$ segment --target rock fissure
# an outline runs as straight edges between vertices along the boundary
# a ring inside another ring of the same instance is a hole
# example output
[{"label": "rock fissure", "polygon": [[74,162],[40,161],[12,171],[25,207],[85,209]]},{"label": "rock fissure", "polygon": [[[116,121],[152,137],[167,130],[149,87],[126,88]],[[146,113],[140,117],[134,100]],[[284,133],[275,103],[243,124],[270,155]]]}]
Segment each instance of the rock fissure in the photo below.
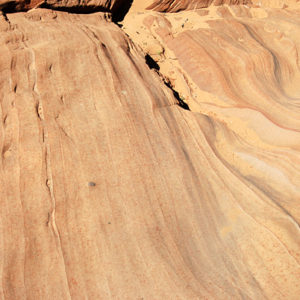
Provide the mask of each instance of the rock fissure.
[{"label": "rock fissure", "polygon": [[171,91],[173,95],[177,101],[177,104],[182,108],[186,110],[190,110],[190,109],[184,98],[176,91],[170,82],[170,80],[171,79],[167,78],[160,73],[160,68],[157,62],[148,54],[146,54],[145,57],[145,61],[150,70],[155,70],[155,71],[159,76],[166,87],[171,90]]},{"label": "rock fissure", "polygon": [[[56,222],[56,198],[54,190],[53,178],[51,156],[51,148],[49,140],[49,134],[45,117],[43,103],[37,84],[38,79],[38,75],[36,67],[36,59],[34,49],[31,49],[26,45],[31,54],[31,62],[29,66],[29,70],[33,76],[33,80],[32,91],[35,96],[37,100],[37,114],[40,121],[41,126],[42,130],[43,144],[42,144],[47,178],[45,183],[49,192],[51,203],[52,208],[51,212],[48,212],[46,226],[51,228],[56,240],[57,244],[57,250],[62,261],[64,271],[65,275],[65,281],[68,287],[69,285],[68,276],[66,268],[65,256],[64,256],[60,234]],[[71,299],[70,288],[68,288],[68,299]]]},{"label": "rock fissure", "polygon": [[50,219],[54,234],[59,238],[57,227],[55,221],[55,214],[56,204],[54,192],[53,187],[53,182],[51,166],[51,157],[48,133],[47,126],[44,114],[44,110],[41,97],[37,85],[37,81],[36,60],[34,50],[27,47],[30,52],[31,58],[31,62],[29,68],[29,70],[33,77],[33,81],[32,88],[34,96],[37,101],[37,114],[40,121],[41,126],[42,130],[43,146],[43,150],[45,157],[45,162],[46,174],[47,178],[45,183],[49,191],[51,202],[52,210],[50,214]]}]

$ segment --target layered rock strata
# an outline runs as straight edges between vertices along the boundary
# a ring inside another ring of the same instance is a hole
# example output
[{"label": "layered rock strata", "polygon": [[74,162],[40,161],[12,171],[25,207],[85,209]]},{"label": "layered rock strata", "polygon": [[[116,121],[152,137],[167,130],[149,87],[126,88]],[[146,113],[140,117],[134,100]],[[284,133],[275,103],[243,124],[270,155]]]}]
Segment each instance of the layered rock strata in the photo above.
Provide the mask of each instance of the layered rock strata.
[{"label": "layered rock strata", "polygon": [[[297,55],[299,48],[299,14],[298,10],[251,8],[244,6],[213,6],[207,9],[165,15],[154,12],[128,14],[121,28],[111,22],[108,13],[78,14],[38,8],[26,12],[0,15],[0,144],[1,150],[0,171],[0,299],[297,299],[299,295],[300,259],[299,210],[300,188],[299,66]],[[110,11],[114,2],[104,2],[105,11]],[[181,108],[188,104],[189,110]]]}]

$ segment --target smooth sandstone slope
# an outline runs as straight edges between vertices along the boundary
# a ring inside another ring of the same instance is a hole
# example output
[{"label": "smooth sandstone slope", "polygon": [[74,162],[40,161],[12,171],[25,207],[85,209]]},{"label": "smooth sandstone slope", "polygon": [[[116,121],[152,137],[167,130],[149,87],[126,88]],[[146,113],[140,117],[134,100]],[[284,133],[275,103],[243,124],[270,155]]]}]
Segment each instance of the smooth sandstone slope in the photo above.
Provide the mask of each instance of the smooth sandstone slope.
[{"label": "smooth sandstone slope", "polygon": [[[247,41],[241,46],[238,41],[239,21],[231,18],[223,7],[220,16],[204,29],[186,30],[189,24],[178,23],[180,32],[173,35],[172,20],[150,13],[145,25],[144,47],[155,36],[163,52],[151,54],[161,66],[161,72],[166,76],[173,72],[174,78],[169,79],[180,94],[191,91],[184,99],[190,105],[191,111],[183,110],[159,76],[145,64],[144,55],[106,15],[101,13],[83,15],[39,9],[26,13],[8,14],[0,20],[0,57],[1,143],[0,209],[0,299],[295,299],[300,294],[299,281],[300,240],[299,231],[299,136],[297,70],[295,57],[276,54],[289,46],[285,39],[272,43],[273,62],[258,35],[265,32],[261,28],[273,29],[265,19],[247,20],[248,11],[242,7],[237,10],[248,24],[249,30],[240,32]],[[276,26],[287,26],[296,44],[298,20],[294,12],[271,11]],[[146,51],[139,39],[124,27],[134,42]],[[134,16],[135,32],[143,33],[138,27],[138,17]]]},{"label": "smooth sandstone slope", "polygon": [[[285,297],[296,300],[299,296],[299,282],[292,289],[288,281],[299,277],[299,230],[300,212],[299,208],[300,190],[300,106],[300,67],[298,59],[300,26],[299,19],[300,13],[298,1],[290,2],[287,9],[277,9],[279,3],[273,3],[276,8],[269,7],[271,3],[264,3],[265,7],[230,6],[214,7],[204,10],[163,15],[151,12],[146,13],[130,14],[125,19],[123,28],[140,48],[157,62],[162,77],[173,86],[183,100],[187,102],[214,152],[224,165],[243,182],[261,196],[261,201],[268,201],[269,205],[275,205],[296,227],[287,229],[285,224],[267,209],[248,199],[252,214],[261,225],[267,227],[285,246],[290,237],[293,241],[286,249],[296,260],[297,273],[290,272],[289,279],[283,285],[286,289],[272,287],[274,294],[269,294],[270,283],[261,277],[259,283],[267,298],[278,299]],[[261,256],[266,274],[271,270],[264,264],[267,260],[276,262],[279,272],[284,271],[288,264],[279,262],[278,257],[274,252],[271,257]],[[242,194],[237,198],[238,203],[245,201],[246,196]],[[233,227],[229,226],[221,232],[231,231]],[[272,278],[283,278],[278,274]],[[249,235],[250,231],[246,229],[245,234]]]},{"label": "smooth sandstone slope", "polygon": [[[216,132],[213,142],[220,156],[244,177],[258,186],[272,199],[290,211],[299,221],[299,187],[300,109],[300,73],[298,60],[300,25],[299,20],[300,10],[284,10],[265,8],[250,8],[243,6],[222,6],[199,11],[164,15],[151,12],[140,14],[129,14],[124,23],[124,29],[139,46],[159,64],[161,74],[179,93],[180,97],[188,103],[192,111],[207,115],[211,119],[220,123],[237,138],[222,135],[222,131]],[[212,139],[211,132],[207,132],[207,138]],[[282,162],[289,159],[289,165]]]}]

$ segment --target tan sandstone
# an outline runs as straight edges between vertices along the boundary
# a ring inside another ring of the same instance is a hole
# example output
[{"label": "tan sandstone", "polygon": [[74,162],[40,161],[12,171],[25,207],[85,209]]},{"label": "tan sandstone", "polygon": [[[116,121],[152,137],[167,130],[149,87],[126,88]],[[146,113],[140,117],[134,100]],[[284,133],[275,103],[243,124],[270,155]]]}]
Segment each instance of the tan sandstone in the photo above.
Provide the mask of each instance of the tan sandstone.
[{"label": "tan sandstone", "polygon": [[[298,55],[299,49],[300,20],[297,6],[281,8],[257,5],[212,6],[173,14],[145,10],[142,3],[136,0],[124,21],[122,29],[112,22],[109,13],[101,12],[82,14],[39,8],[17,13],[4,13],[0,18],[0,171],[0,300],[36,299],[56,299],[171,299],[299,299],[300,257],[300,154],[300,80]],[[112,1],[99,1],[96,8],[114,12]],[[146,53],[158,64],[150,69],[145,60]],[[53,1],[53,8],[70,8],[69,3],[64,6]]]}]

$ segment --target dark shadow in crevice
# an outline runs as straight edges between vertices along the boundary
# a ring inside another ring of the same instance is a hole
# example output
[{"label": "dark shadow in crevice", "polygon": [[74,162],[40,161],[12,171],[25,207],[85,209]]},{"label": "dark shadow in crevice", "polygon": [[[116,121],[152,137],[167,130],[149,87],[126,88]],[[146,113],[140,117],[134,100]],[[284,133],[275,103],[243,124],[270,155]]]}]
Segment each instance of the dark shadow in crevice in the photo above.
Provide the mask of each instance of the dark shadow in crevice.
[{"label": "dark shadow in crevice", "polygon": [[182,99],[177,91],[173,89],[173,88],[169,82],[164,81],[164,84],[170,89],[171,89],[172,92],[174,96],[177,100],[178,101],[178,105],[182,108],[186,110],[190,110],[190,109],[187,103]]},{"label": "dark shadow in crevice", "polygon": [[154,69],[158,71],[160,70],[160,68],[158,64],[153,59],[149,54],[146,54],[145,59],[146,63],[150,69]]},{"label": "dark shadow in crevice", "polygon": [[11,3],[7,3],[5,6],[5,7],[2,8],[2,12],[5,19],[6,20],[7,20],[7,16],[6,16],[7,14],[16,12],[16,3],[14,2],[9,2]]},{"label": "dark shadow in crevice", "polygon": [[7,12],[6,14],[3,10],[2,13],[3,17],[7,23],[11,24],[10,21],[7,16]]},{"label": "dark shadow in crevice", "polygon": [[160,67],[157,63],[158,62],[154,61],[152,57],[148,54],[145,57],[146,64],[148,65],[149,69],[153,70],[153,69],[159,74],[162,79],[164,83],[172,92],[174,96],[177,100],[180,107],[186,110],[190,110],[190,109],[187,103],[182,99],[177,91],[173,89],[173,88],[169,81],[168,81],[159,73]]},{"label": "dark shadow in crevice", "polygon": [[122,22],[130,9],[132,5],[133,1],[134,0],[131,0],[127,1],[119,1],[120,3],[118,6],[113,9],[112,14],[112,21],[117,24],[118,22]]}]

